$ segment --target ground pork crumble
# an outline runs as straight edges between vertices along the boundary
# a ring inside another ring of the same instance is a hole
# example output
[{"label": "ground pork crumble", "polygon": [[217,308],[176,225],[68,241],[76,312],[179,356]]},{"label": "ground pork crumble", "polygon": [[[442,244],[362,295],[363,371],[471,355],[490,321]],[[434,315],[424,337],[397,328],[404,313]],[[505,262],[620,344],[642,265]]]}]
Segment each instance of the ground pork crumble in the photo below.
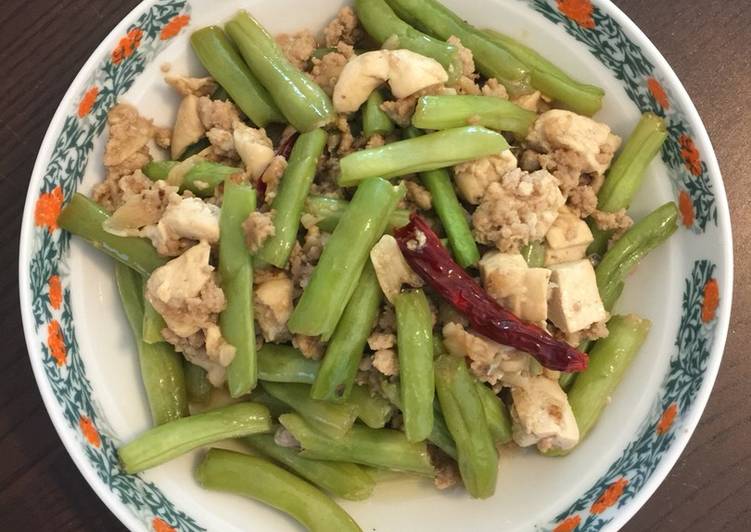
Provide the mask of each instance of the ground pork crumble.
[{"label": "ground pork crumble", "polygon": [[324,43],[326,47],[335,47],[341,42],[349,45],[353,45],[363,37],[363,31],[359,24],[357,17],[353,9],[349,6],[342,7],[337,15],[323,30]]},{"label": "ground pork crumble", "polygon": [[293,65],[300,70],[304,70],[313,53],[317,47],[317,43],[315,37],[308,29],[292,34],[281,33],[277,35],[275,39],[288,61]]},{"label": "ground pork crumble", "polygon": [[258,211],[253,211],[243,223],[242,227],[245,234],[245,242],[248,249],[251,253],[256,253],[262,247],[266,240],[275,235],[275,227],[273,221],[273,211],[262,213]]}]

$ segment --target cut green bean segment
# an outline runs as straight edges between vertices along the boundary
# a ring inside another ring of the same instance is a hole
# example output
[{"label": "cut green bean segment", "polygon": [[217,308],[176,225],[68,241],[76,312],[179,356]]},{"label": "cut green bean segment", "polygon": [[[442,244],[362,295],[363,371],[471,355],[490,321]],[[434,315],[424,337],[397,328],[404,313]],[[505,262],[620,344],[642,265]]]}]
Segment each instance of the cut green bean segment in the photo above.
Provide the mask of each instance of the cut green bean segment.
[{"label": "cut green bean segment", "polygon": [[380,90],[374,90],[368,98],[362,111],[363,132],[366,137],[371,137],[372,135],[379,134],[384,136],[393,132],[395,128],[394,122],[391,119],[380,107],[384,100]]},{"label": "cut green bean segment", "polygon": [[326,532],[334,530],[344,532],[360,532],[361,530],[350,516],[329,497],[317,488],[289,472],[264,459],[227,450],[212,448],[197,467],[195,474],[196,479],[201,486],[210,490],[228,492],[260,501],[289,515],[311,532]]},{"label": "cut green bean segment", "polygon": [[512,441],[512,426],[510,416],[506,406],[491,388],[480,382],[475,382],[488,426],[494,441],[497,445],[502,445]]},{"label": "cut green bean segment", "polygon": [[432,316],[427,298],[422,290],[413,290],[400,293],[394,303],[396,316],[402,411],[404,418],[404,428],[408,441],[415,442],[425,440],[431,433],[433,422],[433,404],[435,389],[433,365]]},{"label": "cut green bean segment", "polygon": [[[433,208],[438,216],[448,237],[449,245],[456,261],[464,268],[476,264],[480,257],[479,251],[469,225],[468,216],[458,199],[450,175],[446,169],[437,169],[418,174],[420,178],[431,194]],[[413,127],[409,127],[405,132],[408,138],[413,138],[423,135],[420,131]]]},{"label": "cut green bean segment", "polygon": [[[651,113],[644,113],[636,127],[624,145],[621,151],[610,167],[603,185],[598,194],[598,209],[607,212],[615,212],[621,209],[628,209],[633,198],[641,185],[646,169],[662,146],[667,136],[666,126],[663,119]],[[588,254],[602,255],[607,248],[607,244],[612,235],[613,231],[604,231],[598,228],[595,223],[590,223],[594,238],[587,251]]]},{"label": "cut green bean segment", "polygon": [[209,26],[194,32],[191,36],[191,46],[202,64],[211,75],[229,95],[234,103],[259,127],[264,127],[270,122],[284,122],[282,114],[269,93],[260,82],[251,72],[238,51],[221,28],[214,26]]},{"label": "cut green bean segment", "polygon": [[250,69],[269,92],[286,119],[294,128],[301,132],[307,132],[326,125],[334,120],[335,115],[331,101],[324,91],[305,74],[289,63],[285,56],[272,37],[260,24],[245,11],[240,11],[226,26],[226,30],[239,49]]},{"label": "cut green bean segment", "polygon": [[277,193],[273,200],[271,208],[274,212],[273,220],[275,231],[273,235],[268,238],[257,254],[260,259],[279,268],[283,268],[286,264],[296,239],[300,224],[300,219],[305,201],[316,172],[317,165],[326,143],[327,135],[323,130],[318,129],[301,134],[295,142],[289,158],[287,167],[281,179]]},{"label": "cut green bean segment", "polygon": [[492,96],[468,95],[447,95],[443,96],[422,96],[418,101],[415,112],[412,117],[412,123],[416,128],[439,130],[464,126],[472,124],[486,127],[494,130],[511,132],[521,138],[526,137],[530,127],[537,117],[536,113],[523,108],[507,100]]},{"label": "cut green bean segment", "polygon": [[80,193],[76,193],[62,210],[57,220],[58,225],[63,229],[86,240],[95,247],[143,275],[148,276],[153,270],[167,262],[167,258],[160,256],[148,239],[137,237],[122,237],[111,234],[103,229],[102,224],[109,218],[109,214],[95,202]]},{"label": "cut green bean segment", "polygon": [[208,139],[204,137],[188,147],[178,158],[178,162],[182,162],[186,160],[195,155],[199,154],[211,145]]},{"label": "cut green bean segment", "polygon": [[[333,232],[347,208],[349,204],[346,200],[322,196],[308,196],[305,201],[304,211],[306,215],[310,216],[321,231],[329,232]],[[405,209],[395,209],[389,218],[388,223],[389,229],[401,227],[409,223],[410,212]]]},{"label": "cut green bean segment", "polygon": [[407,49],[424,56],[433,58],[441,64],[449,75],[449,82],[456,81],[462,74],[462,65],[457,47],[420,32],[399,18],[384,0],[355,0],[355,9],[359,20],[368,34],[380,44],[393,49]]},{"label": "cut green bean segment", "polygon": [[388,179],[412,173],[428,171],[451,166],[462,162],[500,153],[508,148],[508,144],[502,135],[489,129],[477,126],[466,126],[436,132],[415,138],[399,141],[376,147],[354,152],[342,158],[340,162],[341,173],[337,183],[341,186],[352,186],[367,178],[378,176]]},{"label": "cut green bean segment", "polygon": [[250,394],[250,401],[261,404],[268,408],[273,418],[277,418],[284,414],[292,412],[292,408],[288,405],[267,393],[262,387],[258,387]]},{"label": "cut green bean segment", "polygon": [[163,318],[154,308],[148,300],[144,298],[144,309],[142,329],[143,341],[149,344],[159,343],[165,341],[161,331],[166,328],[166,324]]},{"label": "cut green bean segment", "polygon": [[651,327],[650,321],[634,315],[613,316],[607,323],[608,336],[597,341],[591,353],[587,369],[579,374],[567,395],[577,423],[582,441],[600,416],[633,359],[643,344]]},{"label": "cut green bean segment", "polygon": [[166,180],[170,172],[175,166],[179,164],[179,161],[167,160],[163,160],[161,161],[152,161],[143,166],[142,169],[143,174],[154,181],[161,180]]},{"label": "cut green bean segment", "polygon": [[263,389],[272,396],[287,404],[294,410],[323,433],[332,438],[340,438],[346,435],[352,427],[357,417],[357,408],[354,404],[345,403],[337,404],[326,401],[321,401],[310,398],[310,385],[302,384],[262,382]]},{"label": "cut green bean segment", "polygon": [[152,428],[117,450],[125,472],[132,474],[154,467],[199,447],[225,439],[240,437],[263,432],[270,432],[272,425],[268,409],[262,405],[250,403],[238,403],[180,419]]},{"label": "cut green bean segment", "polygon": [[245,438],[246,442],[254,449],[281,464],[291,471],[324,490],[336,496],[349,500],[364,500],[370,496],[374,488],[374,482],[370,475],[364,471],[362,467],[351,463],[313,460],[300,456],[298,450],[277,445],[272,434],[259,434]]},{"label": "cut green bean segment", "polygon": [[189,190],[199,197],[209,197],[213,195],[216,187],[231,176],[243,172],[241,168],[232,167],[209,161],[199,161],[189,169],[183,178],[182,186],[181,188]]},{"label": "cut green bean segment", "polygon": [[492,41],[488,36],[462,19],[443,5],[437,0],[386,0],[399,17],[414,25],[432,36],[445,40],[452,36],[458,37],[463,45],[472,51],[475,64],[480,72],[487,78],[495,78],[500,82],[513,94],[528,92],[529,74],[527,67],[506,50]]},{"label": "cut green bean segment", "polygon": [[232,397],[238,397],[248,393],[255,387],[257,379],[257,370],[252,299],[253,269],[250,255],[245,245],[245,238],[242,224],[256,207],[256,197],[254,188],[227,180],[224,186],[223,201],[220,218],[219,265],[222,286],[227,302],[226,309],[219,315],[219,323],[223,336],[236,350],[235,355],[227,369],[228,388]]},{"label": "cut green bean segment", "polygon": [[299,383],[312,384],[320,368],[320,362],[316,360],[305,358],[300,351],[291,346],[266,343],[257,351],[258,369],[258,378],[263,381],[287,383]]},{"label": "cut green bean segment", "polygon": [[206,405],[211,398],[213,387],[208,380],[207,373],[204,369],[192,363],[185,360],[183,364],[188,399],[190,403],[202,405]]},{"label": "cut green bean segment", "polygon": [[376,429],[383,428],[391,417],[393,410],[390,402],[382,397],[371,394],[367,388],[361,385],[356,385],[352,387],[349,402],[357,407],[358,418],[369,427]]},{"label": "cut green bean segment", "polygon": [[578,373],[574,373],[562,372],[559,378],[559,384],[564,391],[568,391],[571,387],[575,381]]},{"label": "cut green bean segment", "polygon": [[321,336],[326,342],[331,337],[344,310],[355,289],[372,247],[382,235],[397,204],[404,195],[404,187],[392,187],[387,181],[379,178],[372,178],[364,181],[358,188],[352,200],[326,245],[309,281],[288,322],[288,327],[291,332],[308,336]]},{"label": "cut green bean segment", "polygon": [[152,344],[144,342],[142,334],[143,318],[144,314],[143,277],[123,264],[116,263],[115,277],[121,301],[133,334],[137,346],[141,376],[154,424],[161,425],[188,415],[188,403],[181,356],[176,353],[171,346],[163,342]]},{"label": "cut green bean segment", "polygon": [[410,443],[402,432],[389,429],[374,429],[356,424],[347,435],[339,439],[330,438],[313,429],[303,418],[295,414],[285,414],[278,419],[302,446],[301,456],[313,459],[349,462],[375,467],[414,473],[432,477],[434,471],[424,442]]},{"label": "cut green bean segment", "polygon": [[352,389],[367,340],[377,316],[382,299],[382,292],[372,265],[369,260],[365,265],[357,285],[327,346],[320,369],[311,388],[311,398],[337,402],[347,400]]},{"label": "cut green bean segment", "polygon": [[521,253],[529,268],[539,268],[544,266],[545,254],[545,247],[540,241],[534,241],[536,242],[531,242],[521,248]]},{"label": "cut green bean segment", "polygon": [[674,202],[668,202],[657,209],[632,226],[605,254],[596,269],[597,284],[605,309],[611,311],[623,288],[626,277],[643,257],[661,244],[677,230],[678,210]]},{"label": "cut green bean segment", "polygon": [[483,404],[478,391],[476,382],[469,373],[463,359],[443,354],[435,363],[436,387],[441,408],[447,425],[456,444],[460,474],[467,491],[475,498],[488,498],[495,492],[498,464],[498,459],[492,435],[487,422]]},{"label": "cut green bean segment", "polygon": [[484,30],[491,41],[508,52],[523,64],[530,72],[530,82],[533,87],[565,107],[577,113],[591,116],[601,109],[604,92],[602,88],[576,81],[563,71],[532,49],[507,36],[492,30]]}]

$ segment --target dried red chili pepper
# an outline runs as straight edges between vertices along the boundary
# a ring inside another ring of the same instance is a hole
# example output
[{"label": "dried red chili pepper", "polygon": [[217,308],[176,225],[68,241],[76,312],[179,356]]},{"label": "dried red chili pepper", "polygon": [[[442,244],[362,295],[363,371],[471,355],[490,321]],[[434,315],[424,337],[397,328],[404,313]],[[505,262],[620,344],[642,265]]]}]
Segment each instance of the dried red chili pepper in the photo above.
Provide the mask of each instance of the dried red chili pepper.
[{"label": "dried red chili pepper", "polygon": [[501,306],[455,262],[425,220],[412,213],[409,225],[395,230],[395,236],[405,258],[414,271],[433,289],[467,317],[472,328],[479,333],[499,343],[510,346],[530,354],[545,368],[570,372],[582,371],[587,368],[588,356],[562,341],[558,341],[540,327],[523,321]]}]

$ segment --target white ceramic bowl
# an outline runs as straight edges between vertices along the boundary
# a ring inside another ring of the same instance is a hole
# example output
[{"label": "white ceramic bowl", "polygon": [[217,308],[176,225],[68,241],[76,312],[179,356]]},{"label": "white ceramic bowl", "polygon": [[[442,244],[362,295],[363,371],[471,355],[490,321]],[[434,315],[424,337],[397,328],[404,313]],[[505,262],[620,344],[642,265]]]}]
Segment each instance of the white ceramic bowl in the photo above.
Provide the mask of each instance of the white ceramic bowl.
[{"label": "white ceramic bowl", "polygon": [[[606,88],[607,95],[598,118],[611,125],[618,134],[627,136],[642,111],[651,110],[665,116],[670,134],[660,160],[653,162],[631,211],[638,218],[667,200],[678,200],[682,215],[681,230],[665,245],[646,258],[631,278],[617,310],[637,312],[655,322],[652,332],[596,427],[574,453],[563,459],[545,458],[534,452],[513,451],[502,455],[498,489],[492,500],[473,501],[461,489],[440,494],[425,480],[390,481],[378,486],[371,500],[341,503],[365,530],[587,530],[614,529],[624,524],[655,490],[679,456],[696,425],[710,393],[720,363],[728,325],[732,287],[731,234],[727,203],[715,155],[697,112],[669,65],[639,29],[610,2],[581,0],[488,0],[472,2],[445,1],[471,22],[503,31],[529,44],[576,77]],[[161,81],[160,64],[171,63],[175,72],[201,72],[187,41],[191,29],[223,21],[241,7],[250,10],[273,32],[322,27],[341,5],[342,0],[145,0],[116,27],[87,61],[58,108],[39,152],[27,197],[20,248],[20,288],[24,326],[33,370],[50,416],[74,462],[99,496],[127,527],[133,530],[294,530],[293,522],[272,509],[237,497],[200,490],[190,475],[197,454],[188,455],[135,477],[123,474],[116,459],[115,447],[149,426],[149,414],[141,387],[134,346],[116,295],[111,260],[55,227],[60,205],[77,190],[87,193],[102,176],[103,132],[107,110],[121,97],[161,124],[171,124],[177,99]]]}]

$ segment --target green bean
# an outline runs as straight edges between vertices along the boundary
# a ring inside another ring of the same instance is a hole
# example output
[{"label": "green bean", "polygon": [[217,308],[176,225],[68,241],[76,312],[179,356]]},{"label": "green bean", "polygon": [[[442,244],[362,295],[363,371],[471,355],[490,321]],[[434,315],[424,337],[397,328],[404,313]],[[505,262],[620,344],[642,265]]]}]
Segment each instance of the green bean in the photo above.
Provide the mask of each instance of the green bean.
[{"label": "green bean", "polygon": [[480,382],[475,382],[490,432],[496,445],[502,445],[512,441],[512,428],[510,416],[506,406],[491,388]]},{"label": "green bean", "polygon": [[166,328],[166,324],[163,318],[154,308],[148,300],[149,299],[144,298],[144,310],[142,328],[142,335],[143,341],[149,344],[159,343],[165,341],[162,335],[161,331]]},{"label": "green bean", "polygon": [[455,165],[462,162],[500,153],[509,147],[501,134],[479,126],[465,126],[431,133],[417,138],[402,140],[381,146],[358,151],[345,156],[340,161],[341,173],[338,180],[340,186],[351,186],[369,177],[380,176],[387,179],[412,173],[422,172]]},{"label": "green bean", "polygon": [[120,460],[126,472],[132,474],[154,467],[199,447],[225,439],[239,437],[271,430],[271,421],[268,410],[264,406],[251,403],[239,403],[168,422],[148,430],[127,444],[117,449]]},{"label": "green bean", "polygon": [[179,164],[179,161],[167,160],[160,161],[152,161],[143,166],[142,169],[143,174],[152,180],[156,181],[159,180],[166,180],[170,172],[175,166]]},{"label": "green bean", "polygon": [[452,36],[458,37],[463,45],[472,51],[475,64],[480,72],[487,78],[495,78],[500,82],[513,94],[528,92],[529,74],[528,69],[510,53],[496,44],[485,34],[462,19],[443,5],[437,0],[386,0],[399,17],[411,23],[432,36],[445,40]]},{"label": "green bean", "polygon": [[241,168],[232,167],[209,161],[199,161],[189,169],[183,178],[182,186],[181,188],[189,190],[199,197],[209,197],[214,195],[214,189],[232,175],[243,172]]},{"label": "green bean", "polygon": [[259,127],[264,127],[270,122],[284,122],[282,115],[268,91],[264,88],[259,80],[253,75],[235,47],[227,37],[222,29],[216,26],[209,26],[194,32],[191,36],[191,46],[202,64],[211,75],[230,96],[235,104]]},{"label": "green bean", "polygon": [[207,373],[203,368],[185,360],[183,366],[188,397],[189,402],[195,404],[206,405],[211,398],[213,387],[207,377]]},{"label": "green bean", "polygon": [[331,493],[336,496],[349,500],[362,500],[367,498],[371,495],[374,488],[374,480],[360,466],[350,463],[313,460],[300,456],[297,450],[277,445],[272,435],[264,434],[259,434],[244,438],[246,442],[254,449],[283,465],[288,469],[320,488]]},{"label": "green bean", "polygon": [[374,90],[368,98],[362,111],[363,132],[366,137],[370,137],[375,134],[387,135],[393,132],[396,127],[390,117],[380,107],[384,100],[380,90]]},{"label": "green bean", "polygon": [[306,358],[296,349],[288,345],[280,345],[266,342],[257,352],[258,368],[258,378],[263,381],[274,382],[312,384],[319,370],[320,362],[316,360]]},{"label": "green bean", "polygon": [[[305,203],[304,210],[306,214],[314,219],[316,224],[321,231],[329,232],[333,232],[347,208],[349,204],[346,200],[322,196],[307,196]],[[388,221],[389,229],[401,227],[409,223],[410,212],[405,209],[395,209]]]},{"label": "green bean", "polygon": [[458,455],[458,464],[462,480],[467,490],[474,498],[489,498],[495,492],[498,464],[498,459],[491,432],[486,419],[484,409],[475,381],[468,372],[464,360],[450,355],[443,355],[436,360],[436,385],[440,405],[450,432],[456,444]]},{"label": "green bean", "polygon": [[105,231],[102,226],[109,217],[106,211],[93,201],[80,193],[76,193],[62,210],[58,218],[57,223],[61,228],[86,240],[95,247],[143,275],[148,276],[154,269],[165,264],[167,259],[159,255],[148,239],[137,237],[126,237],[116,236]]},{"label": "green bean", "polygon": [[264,244],[257,254],[260,259],[279,268],[284,268],[297,238],[303,206],[316,172],[317,165],[326,143],[327,135],[323,130],[318,129],[301,134],[296,141],[290,155],[287,167],[283,175],[276,195],[270,208],[274,211],[273,221],[275,228],[275,232]]},{"label": "green bean", "polygon": [[559,378],[559,384],[564,391],[568,391],[571,387],[575,381],[578,373],[574,373],[562,372]]},{"label": "green bean", "polygon": [[[624,145],[621,151],[612,164],[603,185],[598,194],[598,209],[607,212],[615,212],[629,207],[633,197],[641,186],[646,168],[660,149],[667,136],[666,126],[661,118],[651,113],[644,113],[636,127]],[[590,223],[594,238],[587,251],[588,254],[602,255],[607,248],[607,244],[613,232],[600,230],[595,223]]]},{"label": "green bean", "polygon": [[305,384],[289,384],[266,382],[262,382],[263,389],[272,396],[284,402],[324,434],[332,438],[340,438],[346,435],[351,428],[357,416],[357,408],[354,404],[344,403],[337,404],[326,401],[321,401],[310,398],[310,386]]},{"label": "green bean", "polygon": [[379,43],[389,48],[407,49],[424,56],[431,57],[440,63],[449,75],[449,82],[455,82],[462,74],[462,65],[457,47],[429,36],[417,30],[399,18],[384,0],[355,0],[355,9],[359,20],[368,34]]},{"label": "green bean", "polygon": [[326,341],[330,338],[355,288],[364,266],[368,260],[370,250],[383,233],[396,205],[404,195],[404,187],[392,187],[385,179],[373,178],[364,181],[358,188],[350,204],[327,243],[306,287],[289,320],[288,327],[291,332],[311,336],[321,336]]},{"label": "green bean", "polygon": [[141,375],[153,421],[157,426],[188,415],[188,404],[181,358],[167,343],[148,344],[144,342],[142,334],[143,315],[144,315],[143,277],[123,264],[117,262],[115,272],[116,282],[123,307],[137,345]]},{"label": "green bean", "polygon": [[605,254],[596,269],[597,284],[605,309],[610,311],[621,293],[626,277],[641,259],[662,243],[677,230],[678,209],[673,202],[668,202],[657,209],[631,227]]},{"label": "green bean", "polygon": [[337,52],[337,49],[333,47],[321,47],[315,49],[312,54],[310,58],[321,59],[327,54]]},{"label": "green bean", "polygon": [[325,125],[333,121],[335,117],[331,101],[324,91],[305,74],[290,64],[273,39],[262,26],[245,11],[240,11],[226,26],[226,31],[238,47],[248,66],[270,93],[274,101],[288,122],[298,131],[307,132]]},{"label": "green bean", "polygon": [[389,429],[374,429],[356,424],[347,435],[339,439],[330,438],[314,430],[300,416],[293,414],[284,414],[278,419],[302,446],[301,456],[313,459],[350,462],[369,466],[430,476],[434,474],[425,443],[409,443],[402,432]]},{"label": "green bean", "polygon": [[534,50],[522,44],[507,36],[492,30],[485,30],[484,32],[492,42],[501,47],[512,55],[523,64],[530,72],[530,81],[532,86],[565,107],[580,114],[591,116],[597,112],[601,107],[604,91],[599,87],[578,82]]},{"label": "green bean", "polygon": [[361,385],[354,385],[351,391],[349,402],[357,407],[358,418],[369,427],[376,429],[383,428],[392,415],[393,411],[391,404],[385,398],[371,394],[367,388]]},{"label": "green bean", "polygon": [[262,387],[258,387],[250,394],[250,401],[261,404],[268,408],[273,418],[277,418],[284,414],[292,412],[292,408],[288,405],[267,393]]},{"label": "green bean", "polygon": [[353,293],[327,346],[320,369],[311,388],[311,398],[337,402],[347,400],[352,389],[368,336],[377,317],[382,298],[382,292],[372,264],[367,260]]},{"label": "green bean", "polygon": [[253,269],[250,255],[245,245],[245,239],[242,224],[255,209],[256,203],[255,191],[252,187],[235,183],[228,179],[224,186],[224,194],[220,217],[219,268],[221,283],[227,302],[226,309],[219,315],[219,323],[223,336],[237,351],[227,370],[228,388],[232,397],[238,397],[248,393],[255,387],[257,379],[257,368],[252,299]]},{"label": "green bean", "polygon": [[404,418],[404,428],[408,441],[415,442],[425,440],[431,432],[433,421],[433,401],[435,394],[432,335],[432,317],[428,301],[422,290],[411,290],[400,293],[394,302],[396,318],[399,365],[400,371],[402,411]]},{"label": "green bean", "polygon": [[360,532],[361,530],[350,516],[329,497],[317,488],[289,472],[264,459],[223,449],[212,448],[198,466],[195,473],[196,479],[201,486],[207,489],[232,493],[260,501],[289,515],[311,532],[326,532],[332,530],[344,532]]},{"label": "green bean", "polygon": [[523,108],[507,100],[492,96],[468,95],[446,95],[442,96],[422,96],[418,101],[415,112],[412,117],[412,124],[417,128],[439,130],[464,126],[471,124],[483,126],[495,130],[512,132],[519,138],[526,137],[530,127],[537,117],[536,113]]},{"label": "green bean", "polygon": [[529,268],[539,268],[544,266],[545,252],[544,245],[538,241],[531,242],[521,248],[521,253]]},{"label": "green bean", "polygon": [[[443,168],[419,173],[420,179],[432,195],[432,205],[437,214],[448,237],[450,247],[455,258],[460,265],[465,268],[475,264],[479,260],[480,256],[478,248],[468,222],[468,216],[458,199],[448,171]],[[405,130],[407,138],[414,138],[423,134],[413,126]]]},{"label": "green bean", "polygon": [[613,316],[607,323],[609,335],[597,342],[591,353],[587,369],[579,375],[568,393],[568,399],[579,427],[580,441],[585,437],[597,420],[610,399],[634,357],[644,342],[651,326],[651,321],[633,315]]}]

